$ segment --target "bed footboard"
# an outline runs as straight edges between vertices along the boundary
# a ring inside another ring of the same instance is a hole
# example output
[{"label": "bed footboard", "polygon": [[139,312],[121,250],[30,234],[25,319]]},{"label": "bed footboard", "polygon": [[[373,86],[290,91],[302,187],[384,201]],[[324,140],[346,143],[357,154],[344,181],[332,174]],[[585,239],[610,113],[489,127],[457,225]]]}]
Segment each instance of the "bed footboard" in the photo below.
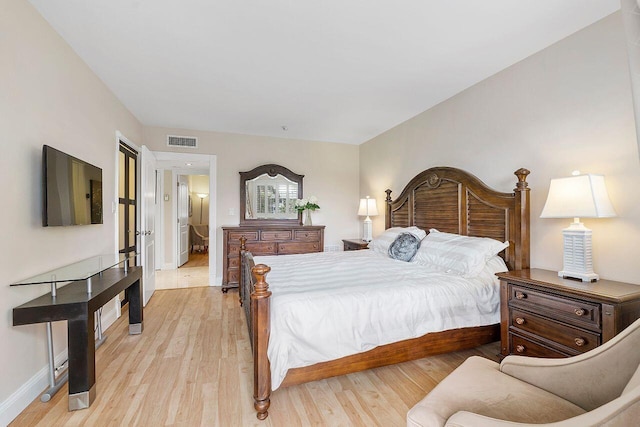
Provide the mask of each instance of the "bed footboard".
[{"label": "bed footboard", "polygon": [[271,384],[271,377],[269,361],[267,355],[267,350],[270,333],[270,299],[271,293],[268,288],[268,284],[265,279],[266,274],[270,271],[270,267],[264,264],[254,265],[252,254],[246,250],[245,242],[241,240],[240,300],[245,312],[253,354],[254,368],[254,407],[257,412],[257,418],[263,420],[267,417],[270,404]]}]

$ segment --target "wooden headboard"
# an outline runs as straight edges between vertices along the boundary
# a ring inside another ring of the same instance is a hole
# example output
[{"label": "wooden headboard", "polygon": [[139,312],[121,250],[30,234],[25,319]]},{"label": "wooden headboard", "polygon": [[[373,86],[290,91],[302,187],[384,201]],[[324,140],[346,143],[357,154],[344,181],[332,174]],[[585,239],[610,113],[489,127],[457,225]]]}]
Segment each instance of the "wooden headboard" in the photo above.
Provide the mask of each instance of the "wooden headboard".
[{"label": "wooden headboard", "polygon": [[391,200],[391,190],[386,190],[386,228],[416,226],[428,231],[431,227],[446,232],[478,237],[487,237],[510,242],[509,247],[501,254],[510,270],[527,269],[530,265],[530,210],[529,203],[530,191],[526,179],[530,171],[522,168],[514,172],[518,179],[513,193],[498,192],[490,188],[472,174],[452,167],[433,167],[422,172],[411,180],[395,200]]}]

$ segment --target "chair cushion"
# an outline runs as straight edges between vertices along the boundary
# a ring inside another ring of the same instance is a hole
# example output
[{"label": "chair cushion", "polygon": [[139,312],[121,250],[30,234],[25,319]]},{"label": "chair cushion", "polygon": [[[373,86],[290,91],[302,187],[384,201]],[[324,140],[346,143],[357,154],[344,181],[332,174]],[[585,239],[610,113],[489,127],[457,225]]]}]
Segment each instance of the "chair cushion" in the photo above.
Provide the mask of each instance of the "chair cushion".
[{"label": "chair cushion", "polygon": [[512,377],[499,371],[499,364],[474,355],[468,359],[440,383],[423,399],[414,406],[407,414],[407,426],[444,426],[451,415],[463,410],[490,417],[514,422],[547,423],[563,420],[585,413],[583,409],[555,395]]}]

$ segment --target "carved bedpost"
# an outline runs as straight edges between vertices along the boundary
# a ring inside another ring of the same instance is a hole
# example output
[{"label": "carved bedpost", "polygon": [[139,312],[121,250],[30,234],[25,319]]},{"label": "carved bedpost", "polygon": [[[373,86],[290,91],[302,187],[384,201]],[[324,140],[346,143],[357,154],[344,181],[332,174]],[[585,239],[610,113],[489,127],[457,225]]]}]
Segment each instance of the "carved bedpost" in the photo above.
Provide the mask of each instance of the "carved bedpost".
[{"label": "carved bedpost", "polygon": [[386,204],[385,226],[385,230],[391,227],[391,213],[392,215],[391,206],[391,201],[392,203],[391,194],[392,190],[391,189],[387,189],[386,191],[385,189],[386,196],[385,200]]},{"label": "carved bedpost", "polygon": [[253,291],[251,294],[251,305],[253,329],[253,348],[254,370],[254,406],[257,412],[257,419],[264,420],[268,415],[268,409],[270,405],[271,379],[270,374],[270,367],[267,355],[267,349],[270,332],[270,299],[271,293],[268,289],[268,284],[265,280],[266,274],[270,271],[270,267],[263,264],[259,264],[252,268],[252,272],[256,278]]},{"label": "carved bedpost", "polygon": [[246,237],[241,235],[240,239],[239,265],[240,267],[238,280],[239,285],[238,289],[239,293],[239,298],[240,306],[243,306],[243,296],[244,298],[243,289],[243,285],[244,283],[243,278],[244,270],[243,272],[244,253],[246,250]]},{"label": "carved bedpost", "polygon": [[516,252],[515,267],[517,270],[530,268],[530,229],[529,225],[530,211],[530,190],[526,181],[527,177],[531,172],[523,167],[514,172],[518,179],[515,190],[516,196],[516,205],[517,213],[515,211],[517,227],[517,236],[516,240],[522,243],[516,246]]}]

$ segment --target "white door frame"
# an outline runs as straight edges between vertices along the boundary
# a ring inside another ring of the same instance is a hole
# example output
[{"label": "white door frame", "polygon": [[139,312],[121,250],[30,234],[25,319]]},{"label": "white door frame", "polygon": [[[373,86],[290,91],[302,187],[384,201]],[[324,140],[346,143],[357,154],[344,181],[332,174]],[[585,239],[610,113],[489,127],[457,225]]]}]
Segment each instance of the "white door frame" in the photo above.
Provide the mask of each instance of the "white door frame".
[{"label": "white door frame", "polygon": [[[209,175],[209,243],[209,286],[221,286],[221,281],[217,280],[216,270],[217,246],[216,242],[217,230],[217,192],[216,183],[217,155],[163,152],[154,151],[159,169],[172,169],[172,180],[171,185],[174,190],[177,185],[177,175]],[[178,253],[177,236],[177,227],[173,226],[171,229],[173,244],[170,252],[174,254],[173,262],[168,264],[177,269],[177,261],[174,256]],[[173,197],[171,201],[171,223],[175,225],[177,221],[177,198]],[[158,245],[157,250],[162,251],[163,261],[160,265],[165,267],[168,263],[164,262],[165,243],[166,239],[162,238]],[[185,163],[192,163],[194,167],[187,167]],[[168,185],[165,181],[164,188]],[[164,224],[165,219],[160,219]]]}]

